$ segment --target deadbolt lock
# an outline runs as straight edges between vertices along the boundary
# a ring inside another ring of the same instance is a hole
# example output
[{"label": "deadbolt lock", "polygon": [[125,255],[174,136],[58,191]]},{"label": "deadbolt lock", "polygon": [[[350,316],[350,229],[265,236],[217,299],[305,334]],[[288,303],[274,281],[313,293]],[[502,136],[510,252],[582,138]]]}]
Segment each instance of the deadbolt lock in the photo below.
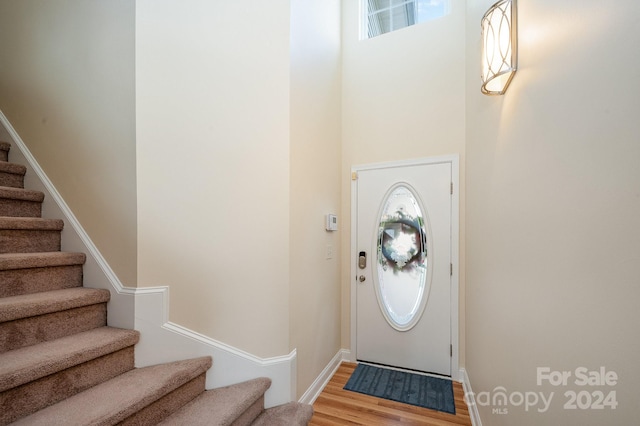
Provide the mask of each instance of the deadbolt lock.
[{"label": "deadbolt lock", "polygon": [[359,251],[358,265],[360,269],[365,269],[366,267],[366,252],[362,251],[360,253]]}]

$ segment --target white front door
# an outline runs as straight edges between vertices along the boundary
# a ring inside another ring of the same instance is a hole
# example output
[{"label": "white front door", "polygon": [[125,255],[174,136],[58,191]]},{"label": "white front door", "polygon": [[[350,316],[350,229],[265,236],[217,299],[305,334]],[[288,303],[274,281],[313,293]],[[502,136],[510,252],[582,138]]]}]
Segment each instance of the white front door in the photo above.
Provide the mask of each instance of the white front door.
[{"label": "white front door", "polygon": [[444,162],[373,166],[357,169],[354,175],[356,208],[354,225],[356,260],[354,279],[355,293],[355,348],[357,360],[451,376],[452,369],[452,163]]}]

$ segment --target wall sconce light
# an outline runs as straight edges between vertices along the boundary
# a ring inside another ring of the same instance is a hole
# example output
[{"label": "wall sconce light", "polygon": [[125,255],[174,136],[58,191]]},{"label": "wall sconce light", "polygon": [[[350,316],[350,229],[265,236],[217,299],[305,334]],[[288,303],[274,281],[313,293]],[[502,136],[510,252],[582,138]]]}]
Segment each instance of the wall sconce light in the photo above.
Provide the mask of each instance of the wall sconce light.
[{"label": "wall sconce light", "polygon": [[493,5],[484,15],[481,22],[482,32],[482,93],[488,95],[501,95],[505,93],[517,69],[517,0],[501,0]]}]

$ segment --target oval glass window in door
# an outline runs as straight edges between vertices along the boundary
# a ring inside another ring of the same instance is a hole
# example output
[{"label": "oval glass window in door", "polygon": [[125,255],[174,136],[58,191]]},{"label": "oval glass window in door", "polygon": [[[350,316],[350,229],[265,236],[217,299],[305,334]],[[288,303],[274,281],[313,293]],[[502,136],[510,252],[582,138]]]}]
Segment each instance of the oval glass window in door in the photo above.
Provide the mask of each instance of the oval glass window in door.
[{"label": "oval glass window in door", "polygon": [[374,281],[379,305],[386,320],[392,327],[400,331],[406,331],[412,328],[419,320],[425,308],[429,291],[428,247],[430,243],[427,232],[429,228],[426,213],[414,191],[407,183],[400,183],[391,188],[383,200],[378,220],[377,237],[377,273]]}]

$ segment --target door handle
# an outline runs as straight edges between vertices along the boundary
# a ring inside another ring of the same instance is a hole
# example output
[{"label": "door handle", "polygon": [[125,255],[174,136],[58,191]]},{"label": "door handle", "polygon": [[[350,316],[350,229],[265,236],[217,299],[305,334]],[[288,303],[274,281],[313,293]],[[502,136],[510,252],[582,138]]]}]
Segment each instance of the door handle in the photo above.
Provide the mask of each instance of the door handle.
[{"label": "door handle", "polygon": [[361,283],[365,281],[366,279],[367,278],[363,275],[360,275],[359,278],[359,280]]},{"label": "door handle", "polygon": [[360,269],[365,269],[366,267],[366,252],[362,251],[360,253],[359,251],[358,265]]}]

